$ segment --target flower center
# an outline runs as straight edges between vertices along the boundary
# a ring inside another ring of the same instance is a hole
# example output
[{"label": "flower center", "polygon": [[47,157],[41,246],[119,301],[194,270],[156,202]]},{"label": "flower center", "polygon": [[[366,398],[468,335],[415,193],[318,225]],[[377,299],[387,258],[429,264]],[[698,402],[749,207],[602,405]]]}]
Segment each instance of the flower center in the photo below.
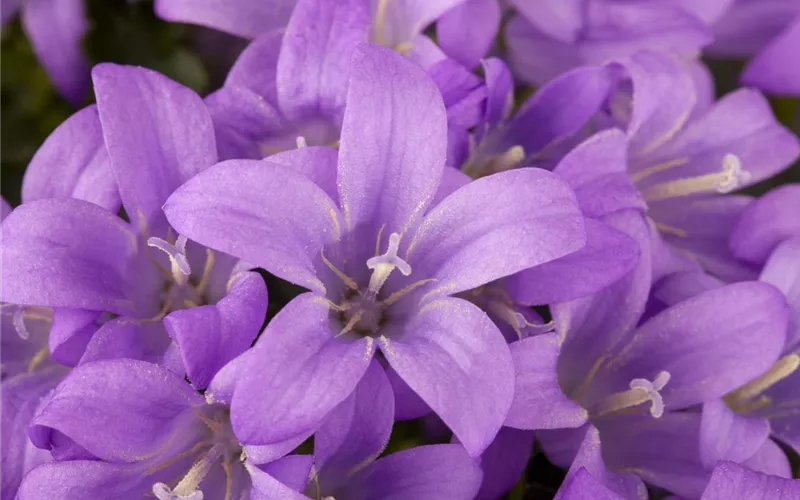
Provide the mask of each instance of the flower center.
[{"label": "flower center", "polygon": [[668,383],[670,376],[669,372],[661,371],[656,376],[652,383],[646,379],[633,379],[629,385],[629,390],[612,394],[591,406],[588,410],[591,417],[598,417],[622,411],[629,408],[633,408],[650,401],[650,414],[655,418],[659,418],[663,415],[664,407],[663,399],[659,391]]},{"label": "flower center", "polygon": [[204,496],[199,486],[215,465],[222,465],[226,475],[226,500],[231,499],[233,478],[232,463],[242,455],[242,448],[231,429],[228,408],[215,412],[210,418],[200,413],[198,415],[211,432],[211,438],[196,445],[186,452],[175,457],[169,462],[160,466],[162,468],[193,453],[202,451],[194,463],[184,476],[173,487],[161,482],[153,484],[152,491],[156,498],[160,500],[203,500]]},{"label": "flower center", "polygon": [[766,390],[793,374],[800,366],[800,355],[793,353],[781,358],[765,373],[724,397],[726,404],[734,411],[741,414],[747,414],[766,407],[772,403],[771,398],[762,394]]},{"label": "flower center", "polygon": [[166,270],[153,259],[153,263],[162,271],[166,279],[162,292],[160,313],[153,319],[159,320],[171,312],[180,309],[197,307],[206,303],[205,293],[209,283],[215,260],[214,250],[206,249],[206,259],[200,279],[192,280],[192,269],[188,260],[186,252],[187,238],[180,234],[174,243],[157,237],[149,237],[146,244],[164,253],[168,256],[170,263],[170,269]]}]

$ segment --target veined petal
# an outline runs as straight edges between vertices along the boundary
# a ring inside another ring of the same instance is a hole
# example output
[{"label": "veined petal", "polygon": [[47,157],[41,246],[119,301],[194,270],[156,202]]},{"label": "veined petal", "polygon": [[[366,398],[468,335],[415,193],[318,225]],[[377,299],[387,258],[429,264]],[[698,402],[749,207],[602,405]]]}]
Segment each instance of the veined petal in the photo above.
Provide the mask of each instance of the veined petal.
[{"label": "veined petal", "polygon": [[3,221],[2,270],[2,301],[24,305],[81,308],[123,314],[135,314],[135,305],[131,297],[131,264],[137,252],[137,238],[131,227],[115,215],[92,203],[71,199],[43,199],[18,207]]},{"label": "veined petal", "polygon": [[238,57],[226,76],[224,87],[244,87],[262,97],[273,108],[278,108],[277,89],[277,70],[283,39],[283,32],[276,32],[263,34],[248,44]]},{"label": "veined petal", "polygon": [[30,433],[31,439],[38,447],[49,448],[53,446],[53,432],[61,433],[99,458],[113,462],[134,462],[151,455],[168,443],[186,422],[185,414],[195,405],[204,404],[203,399],[180,376],[150,363],[132,360],[112,360],[79,365],[56,389],[47,405],[34,419]]},{"label": "veined petal", "polygon": [[770,475],[785,478],[792,478],[792,467],[784,451],[775,441],[769,439],[763,442],[763,445],[747,460],[740,463],[756,472],[761,472]]},{"label": "veined petal", "polygon": [[660,391],[667,409],[684,408],[722,396],[768,370],[780,355],[785,341],[788,309],[782,293],[770,285],[758,282],[742,282],[707,291],[673,306],[648,321],[635,331],[628,342],[623,346],[597,371],[593,384],[612,388],[627,387],[630,380],[637,378],[651,378],[660,372],[669,372],[669,383]]},{"label": "veined petal", "polygon": [[29,472],[22,483],[16,497],[19,500],[38,500],[44,498],[72,500],[95,498],[113,498],[121,500],[136,500],[150,492],[155,478],[146,476],[142,472],[141,467],[127,464],[114,464],[93,460],[73,460],[43,464]]},{"label": "veined petal", "polygon": [[297,0],[275,0],[268,3],[254,2],[247,0],[158,0],[155,5],[155,9],[158,16],[167,21],[196,24],[225,32],[245,38],[255,38],[263,33],[281,29],[287,25]]},{"label": "veined petal", "polygon": [[516,428],[533,430],[569,428],[578,427],[585,423],[588,416],[585,410],[565,395],[558,384],[556,369],[556,363],[559,352],[557,333],[549,333],[530,337],[510,344],[510,348],[516,374],[514,399],[504,425]]},{"label": "veined petal", "polygon": [[800,65],[786,62],[794,60],[797,48],[800,44],[800,13],[791,24],[765,47],[755,58],[751,60],[742,73],[741,80],[745,85],[755,86],[769,93],[784,94],[800,94]]},{"label": "veined petal", "polygon": [[292,149],[275,154],[269,157],[269,162],[277,164],[302,174],[311,180],[330,197],[333,201],[338,203],[338,195],[336,182],[338,153],[334,148],[308,146],[300,148]]},{"label": "veined petal", "polygon": [[216,163],[217,154],[211,117],[201,98],[193,91],[151,70],[105,63],[95,66],[92,73],[105,142],[125,209],[137,228],[152,226],[151,234],[159,235],[158,231],[164,230],[161,207],[173,191],[196,174]]},{"label": "veined petal", "polygon": [[311,115],[329,117],[333,123],[340,124],[342,119],[351,65],[357,46],[366,41],[369,35],[370,21],[369,4],[363,0],[343,0],[332,2],[321,0],[298,0],[284,36],[277,68],[277,96],[280,109],[291,121]]},{"label": "veined petal", "polygon": [[488,58],[481,63],[485,76],[487,91],[486,108],[484,118],[485,125],[475,131],[476,140],[480,141],[488,132],[509,115],[514,103],[514,86],[513,77],[505,63],[499,58]]},{"label": "veined petal", "polygon": [[467,68],[474,68],[487,53],[492,45],[500,27],[501,9],[497,0],[467,0],[444,13],[438,20],[436,29],[437,41],[439,45],[446,54]]},{"label": "veined petal", "polygon": [[65,197],[81,199],[95,203],[115,213],[119,208],[120,201],[115,178],[110,165],[104,142],[97,108],[93,105],[83,109],[64,121],[45,141],[34,156],[25,172],[22,188],[22,198],[24,203],[40,199]]},{"label": "veined petal", "polygon": [[[249,500],[304,500],[308,498],[304,495],[293,488],[285,484],[269,472],[260,469],[254,466],[246,466],[252,482],[252,488],[250,492]],[[295,470],[289,471],[279,471],[284,473],[289,472],[294,475],[303,472],[307,464],[299,461],[293,457],[286,457],[294,459],[286,464]],[[274,468],[278,467],[279,461],[272,464]],[[305,475],[309,475],[308,470]]]},{"label": "veined petal", "polygon": [[583,6],[580,0],[512,0],[511,2],[523,16],[549,36],[565,42],[574,42],[583,24]]},{"label": "veined petal", "polygon": [[315,471],[318,471],[320,487],[322,491],[334,491],[347,481],[350,476],[376,459],[388,444],[394,418],[394,395],[383,368],[377,360],[373,360],[368,369],[352,394],[329,414],[322,426],[315,434],[314,441]]},{"label": "veined petal", "polygon": [[342,209],[348,228],[375,224],[374,231],[385,225],[385,234],[403,234],[422,216],[435,193],[445,165],[447,131],[445,109],[438,89],[423,70],[391,50],[371,45],[361,45],[354,56],[347,101],[359,105],[347,107],[343,123],[339,156],[338,185]]},{"label": "veined petal", "polygon": [[448,295],[470,289],[575,252],[585,245],[584,221],[572,192],[556,175],[540,169],[526,168],[503,172],[473,181],[454,192],[428,213],[413,238],[408,249],[409,262],[414,269],[423,268],[424,276],[438,279],[436,286]]},{"label": "veined petal", "polygon": [[165,204],[164,211],[173,227],[180,233],[204,245],[229,254],[261,267],[284,279],[313,290],[324,291],[324,286],[316,275],[313,263],[318,259],[323,246],[341,238],[341,216],[334,202],[313,181],[289,168],[267,161],[233,160],[221,163],[195,177],[176,191]]},{"label": "veined petal", "polygon": [[741,463],[750,458],[769,438],[770,430],[768,421],[761,418],[736,415],[720,398],[703,403],[702,417],[700,431],[700,455],[704,465],[710,469],[720,460],[728,460]]},{"label": "veined petal", "polygon": [[85,99],[89,86],[89,64],[82,50],[82,39],[89,28],[83,0],[73,0],[54,2],[47,0],[29,0],[24,3],[22,11],[22,24],[35,53],[59,92],[74,104],[79,104]]},{"label": "veined petal", "polygon": [[206,388],[218,370],[234,358],[249,348],[257,336],[266,315],[268,298],[265,284],[260,274],[249,272],[233,284],[228,295],[215,305],[211,305],[175,311],[164,318],[164,324],[169,335],[177,343],[188,377],[196,388]]},{"label": "veined petal", "polygon": [[452,8],[464,2],[464,0],[369,0],[372,7],[373,41],[389,47],[396,47],[414,41],[415,37],[423,32],[425,28]]},{"label": "veined petal", "polygon": [[757,265],[764,263],[777,245],[783,240],[793,236],[800,236],[800,218],[793,216],[800,212],[800,185],[794,184],[789,184],[773,189],[753,203],[742,213],[741,217],[732,230],[730,244],[733,254],[737,257]]},{"label": "veined petal", "polygon": [[363,469],[350,480],[344,490],[342,497],[351,500],[400,500],[413,498],[429,500],[469,500],[474,498],[480,487],[482,474],[478,463],[470,458],[462,446],[454,444],[440,444],[417,447],[394,453],[383,458]]},{"label": "veined petal", "polygon": [[511,355],[503,337],[485,313],[470,303],[456,298],[441,298],[426,305],[414,316],[387,334],[388,340],[380,340],[381,350],[395,371],[447,424],[472,456],[478,456],[491,443],[504,421],[512,402],[514,381]]},{"label": "veined petal", "polygon": [[555,496],[555,500],[623,500],[624,498],[609,489],[591,475],[585,468],[581,467],[573,476],[563,482]]},{"label": "veined petal", "polygon": [[773,476],[753,471],[742,465],[729,461],[721,461],[715,467],[710,480],[702,496],[702,500],[729,500],[733,498],[746,498],[756,500],[779,499],[788,499],[800,496],[800,481]]},{"label": "veined petal", "polygon": [[800,339],[800,257],[800,235],[785,241],[777,246],[766,263],[759,279],[773,285],[781,291],[786,298],[790,309],[789,322],[789,327],[786,345],[794,347]]},{"label": "veined petal", "polygon": [[247,356],[235,382],[231,404],[231,419],[234,430],[242,443],[255,445],[275,443],[315,429],[321,424],[328,413],[351,394],[369,366],[375,347],[365,338],[354,340],[335,337],[336,333],[331,330],[329,306],[324,299],[309,293],[295,298],[271,321]]}]

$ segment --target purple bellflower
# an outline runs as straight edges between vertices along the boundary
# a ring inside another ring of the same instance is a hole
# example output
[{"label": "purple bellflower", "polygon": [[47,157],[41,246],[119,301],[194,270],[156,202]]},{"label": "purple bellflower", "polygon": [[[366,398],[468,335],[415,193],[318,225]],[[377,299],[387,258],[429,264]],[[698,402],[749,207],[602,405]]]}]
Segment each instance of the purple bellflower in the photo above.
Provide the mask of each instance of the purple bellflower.
[{"label": "purple bellflower", "polygon": [[[640,218],[619,215],[617,223],[642,244],[642,257],[636,268],[625,278],[593,296],[551,307],[557,332],[531,337],[510,345],[517,375],[515,399],[505,425],[526,429],[546,429],[538,434],[552,461],[568,466],[577,446],[576,432],[582,436],[585,431],[559,431],[565,428],[576,428],[589,421],[599,430],[604,464],[612,470],[632,470],[650,483],[687,496],[699,495],[708,479],[699,455],[700,413],[676,412],[723,396],[765,372],[779,359],[784,344],[788,313],[785,298],[772,284],[745,282],[724,286],[689,298],[657,314],[637,327],[647,300],[652,272],[648,225]],[[659,444],[645,447],[640,444],[646,441]]]},{"label": "purple bellflower", "polygon": [[86,363],[76,368],[55,390],[49,401],[34,419],[30,431],[31,438],[37,446],[50,450],[60,460],[34,468],[25,478],[16,498],[22,500],[46,497],[61,500],[78,500],[91,498],[137,499],[150,495],[160,500],[242,499],[259,500],[288,500],[305,498],[296,491],[304,487],[311,470],[311,456],[291,455],[262,464],[255,464],[245,451],[230,427],[229,410],[225,404],[207,401],[180,376],[160,366],[139,360],[117,359]]},{"label": "purple bellflower", "polygon": [[487,447],[503,422],[513,391],[513,376],[507,344],[498,330],[479,308],[453,295],[579,250],[585,245],[584,223],[571,189],[553,174],[539,169],[519,169],[474,181],[433,205],[445,166],[446,118],[441,96],[425,72],[396,53],[373,45],[362,45],[354,58],[339,152],[324,148],[300,148],[260,161],[225,161],[188,182],[171,196],[164,208],[169,221],[181,234],[255,264],[280,277],[311,290],[290,302],[270,323],[253,348],[228,366],[229,377],[234,378],[231,402],[233,427],[246,444],[276,443],[314,430],[332,409],[351,394],[379,348],[393,370],[442,418],[474,457]]},{"label": "purple bellflower", "polygon": [[509,23],[505,33],[509,48],[508,61],[516,76],[530,83],[542,84],[569,70],[580,66],[604,64],[608,60],[629,56],[639,51],[648,49],[672,51],[687,55],[695,54],[712,40],[709,28],[689,9],[676,0],[646,0],[633,2],[622,0],[513,0],[519,12]]},{"label": "purple bellflower", "polygon": [[20,11],[22,25],[35,54],[47,73],[57,91],[68,100],[77,105],[83,102],[87,95],[90,85],[90,66],[82,50],[81,42],[89,27],[83,0],[2,0],[2,27],[5,28],[15,15]]},{"label": "purple bellflower", "polygon": [[[302,145],[335,147],[338,143],[345,106],[351,61],[358,45],[370,39],[375,26],[367,2],[352,0],[341,2],[325,0],[299,0],[284,34],[265,34],[253,41],[241,55],[226,78],[225,85],[206,99],[213,118],[221,159],[260,158]],[[462,127],[472,127],[477,120],[485,98],[485,88],[480,79],[446,56],[428,38],[420,36],[420,47],[408,56],[427,70],[442,92],[448,112],[448,123]],[[388,20],[400,15],[401,2],[392,2],[383,14]],[[423,4],[432,7],[437,1]]]},{"label": "purple bellflower", "polygon": [[[178,185],[217,160],[210,117],[201,99],[194,92],[152,71],[101,64],[93,72],[98,105],[79,112],[57,129],[38,152],[25,179],[24,201],[3,223],[2,300],[17,305],[55,307],[49,343],[53,357],[64,364],[75,365],[80,360],[119,357],[158,359],[189,375],[198,388],[208,385],[208,370],[217,369],[251,345],[263,321],[267,300],[264,282],[258,274],[237,272],[235,259],[187,241],[168,226],[160,206]],[[115,215],[120,197],[131,224]],[[116,186],[109,181],[108,171],[112,171]]]}]

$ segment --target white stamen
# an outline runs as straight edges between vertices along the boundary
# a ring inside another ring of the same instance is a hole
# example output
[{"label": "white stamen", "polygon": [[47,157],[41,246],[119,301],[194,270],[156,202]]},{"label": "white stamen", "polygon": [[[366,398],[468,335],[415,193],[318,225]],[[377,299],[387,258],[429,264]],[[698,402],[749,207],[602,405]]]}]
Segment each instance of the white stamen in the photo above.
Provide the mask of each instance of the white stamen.
[{"label": "white stamen", "polygon": [[664,403],[660,392],[668,382],[670,378],[669,372],[660,371],[652,382],[645,379],[634,379],[629,383],[630,390],[613,394],[607,397],[596,404],[590,409],[590,415],[594,417],[598,417],[638,406],[644,403],[650,402],[651,404],[649,411],[654,418],[659,418],[663,415],[664,409]]},{"label": "white stamen", "polygon": [[167,254],[171,263],[171,271],[175,282],[184,283],[187,277],[191,274],[191,269],[186,254],[186,248],[187,238],[181,234],[177,239],[174,245],[158,237],[150,237],[147,241],[147,245],[155,248]]},{"label": "white stamen", "polygon": [[752,176],[750,172],[743,170],[739,158],[733,154],[726,154],[723,158],[721,171],[713,173],[669,181],[654,185],[643,190],[642,194],[647,201],[652,202],[709,192],[728,193],[740,187],[750,180]]},{"label": "white stamen", "polygon": [[28,340],[30,338],[30,334],[26,327],[24,320],[24,307],[21,306],[17,306],[13,314],[13,323],[16,331],[20,338],[24,340]]},{"label": "white stamen", "polygon": [[305,137],[303,136],[298,136],[296,139],[296,146],[298,149],[307,147],[307,142]]},{"label": "white stamen", "polygon": [[221,452],[216,445],[205,454],[198,459],[187,473],[176,486],[174,489],[170,489],[165,483],[155,483],[153,486],[153,492],[159,500],[203,500],[203,492],[198,489],[199,485],[207,475],[211,468],[221,457]]},{"label": "white stamen", "polygon": [[389,245],[387,251],[382,255],[376,256],[367,260],[366,264],[368,268],[373,270],[370,280],[368,290],[366,296],[371,299],[375,298],[393,270],[396,268],[405,276],[410,275],[412,271],[411,266],[404,260],[397,255],[401,236],[397,233],[392,233],[389,238]]}]

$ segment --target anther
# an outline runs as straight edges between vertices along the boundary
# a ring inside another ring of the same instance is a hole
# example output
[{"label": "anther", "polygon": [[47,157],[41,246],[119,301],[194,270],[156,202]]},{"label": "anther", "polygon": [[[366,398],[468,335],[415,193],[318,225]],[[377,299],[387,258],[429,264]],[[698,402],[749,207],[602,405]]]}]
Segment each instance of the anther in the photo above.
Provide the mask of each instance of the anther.
[{"label": "anther", "polygon": [[185,253],[186,251],[187,238],[181,234],[177,239],[174,245],[158,237],[150,237],[147,241],[147,245],[155,248],[167,254],[170,260],[171,266],[171,273],[176,282],[181,283],[185,283],[187,278],[191,273],[191,269]]},{"label": "anther", "polygon": [[397,255],[401,236],[397,233],[392,233],[389,238],[389,245],[387,251],[382,255],[376,256],[367,260],[366,264],[369,269],[373,270],[370,280],[366,296],[371,299],[375,298],[393,270],[396,268],[405,276],[410,275],[412,271],[411,266],[404,260]]},{"label": "anther", "polygon": [[638,406],[644,403],[650,402],[651,404],[649,411],[654,418],[660,418],[665,410],[663,399],[660,392],[668,382],[670,378],[669,372],[660,371],[652,382],[645,379],[634,379],[629,383],[630,390],[613,394],[602,400],[589,409],[589,412],[592,417],[598,417]]},{"label": "anther", "polygon": [[723,164],[722,175],[719,179],[716,188],[719,193],[729,193],[750,180],[751,176],[750,172],[742,170],[741,162],[737,155],[731,154],[726,154],[723,158],[722,162]]}]

